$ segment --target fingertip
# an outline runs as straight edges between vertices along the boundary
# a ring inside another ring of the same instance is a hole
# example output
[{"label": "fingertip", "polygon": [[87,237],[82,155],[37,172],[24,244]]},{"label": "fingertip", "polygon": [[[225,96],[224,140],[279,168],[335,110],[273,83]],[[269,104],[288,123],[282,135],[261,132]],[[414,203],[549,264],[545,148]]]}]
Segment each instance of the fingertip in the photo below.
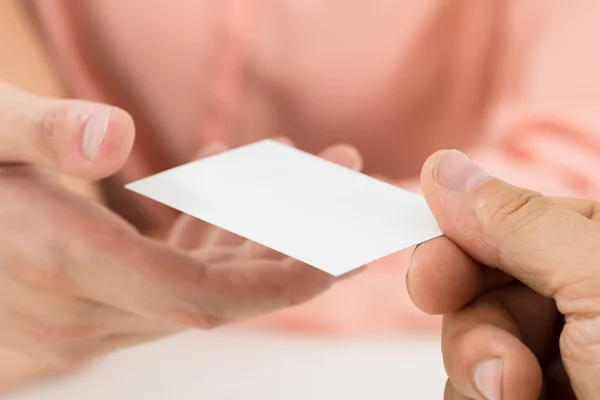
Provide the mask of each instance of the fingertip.
[{"label": "fingertip", "polygon": [[528,399],[539,398],[543,388],[543,377],[541,367],[537,359],[534,355],[523,343],[519,341],[518,346],[515,346],[505,359],[502,370],[501,391],[504,399]]},{"label": "fingertip", "polygon": [[203,147],[195,159],[200,159],[209,157],[229,150],[229,146],[223,142],[218,141],[216,142],[212,142]]},{"label": "fingertip", "polygon": [[437,315],[452,312],[463,306],[476,297],[484,285],[484,273],[481,267],[445,236],[420,244],[412,253],[410,266],[407,271],[406,278],[407,289],[410,297],[417,308],[430,315]]},{"label": "fingertip", "polygon": [[293,140],[287,137],[281,136],[276,136],[278,137],[273,137],[272,140],[277,142],[286,146],[292,147],[296,147],[296,145]]},{"label": "fingertip", "polygon": [[435,179],[434,177],[437,164],[439,159],[442,155],[450,150],[443,149],[435,152],[427,158],[422,167],[420,176],[421,184],[424,191],[426,187],[431,185]]},{"label": "fingertip", "polygon": [[438,223],[443,230],[447,217],[444,203],[447,203],[442,199],[447,193],[438,191],[440,185],[436,185],[435,178],[436,168],[441,157],[451,150],[439,150],[429,156],[423,165],[421,171],[420,178],[421,192],[434,215]]},{"label": "fingertip", "polygon": [[536,357],[527,346],[511,333],[497,327],[484,324],[480,325],[462,333],[451,341],[444,343],[443,347],[445,368],[456,389],[461,393],[471,398],[526,400],[536,398],[540,395],[542,388],[542,371]]},{"label": "fingertip", "polygon": [[335,277],[325,272],[293,258],[286,257],[281,262],[282,268],[287,275],[287,278],[291,292],[290,296],[292,305],[300,304],[314,297],[323,292],[333,285],[336,279]]},{"label": "fingertip", "polygon": [[[135,138],[135,126],[132,117],[125,111],[119,108],[100,105],[94,105],[78,108],[74,107],[69,113],[77,113],[76,117],[81,121],[75,133],[70,141],[66,152],[61,161],[61,169],[68,174],[93,180],[104,178],[118,171],[125,163],[132,149]],[[86,111],[91,108],[94,111]]]},{"label": "fingertip", "polygon": [[329,147],[324,150],[320,154],[321,157],[337,164],[356,171],[361,171],[364,167],[362,155],[356,147],[348,144],[338,144]]}]

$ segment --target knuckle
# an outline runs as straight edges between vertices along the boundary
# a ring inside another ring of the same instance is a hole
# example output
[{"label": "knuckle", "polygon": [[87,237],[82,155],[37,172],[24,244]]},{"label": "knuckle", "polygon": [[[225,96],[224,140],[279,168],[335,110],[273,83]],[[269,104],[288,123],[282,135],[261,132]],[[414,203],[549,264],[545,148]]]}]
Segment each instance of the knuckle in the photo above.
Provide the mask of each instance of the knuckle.
[{"label": "knuckle", "polygon": [[539,213],[545,210],[541,201],[542,195],[534,191],[522,190],[510,190],[510,191],[490,196],[477,207],[477,217],[483,230],[495,229],[499,229],[505,233],[509,233],[520,229],[537,218]]},{"label": "knuckle", "polygon": [[69,123],[69,109],[65,106],[58,107],[44,113],[39,122],[30,132],[31,136],[31,142],[36,150],[46,158],[52,161],[56,161],[59,157],[57,144],[68,127]]}]

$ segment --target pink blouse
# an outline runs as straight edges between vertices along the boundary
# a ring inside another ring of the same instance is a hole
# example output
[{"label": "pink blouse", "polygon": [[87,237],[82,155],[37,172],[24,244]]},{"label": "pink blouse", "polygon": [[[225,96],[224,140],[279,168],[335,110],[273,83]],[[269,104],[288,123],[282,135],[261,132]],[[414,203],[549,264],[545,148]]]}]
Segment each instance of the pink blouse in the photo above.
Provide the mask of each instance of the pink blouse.
[{"label": "pink blouse", "polygon": [[[116,210],[141,227],[164,226],[174,217],[170,210],[122,190],[124,183],[191,160],[201,147],[216,139],[235,146],[271,136],[289,136],[302,149],[317,153],[327,145],[343,142],[356,146],[363,154],[367,173],[382,174],[412,188],[427,155],[440,148],[459,148],[478,160],[491,172],[511,182],[550,194],[600,197],[600,139],[600,22],[600,0],[506,0],[490,1],[468,0],[170,0],[27,0],[71,95],[118,105],[133,114],[138,132],[132,156],[120,173],[105,183]],[[400,276],[389,279],[390,274],[402,274],[402,268],[380,268],[346,285],[375,300],[351,306],[368,309],[389,303],[404,281]],[[347,289],[336,289],[338,293],[316,303],[349,307]]]}]

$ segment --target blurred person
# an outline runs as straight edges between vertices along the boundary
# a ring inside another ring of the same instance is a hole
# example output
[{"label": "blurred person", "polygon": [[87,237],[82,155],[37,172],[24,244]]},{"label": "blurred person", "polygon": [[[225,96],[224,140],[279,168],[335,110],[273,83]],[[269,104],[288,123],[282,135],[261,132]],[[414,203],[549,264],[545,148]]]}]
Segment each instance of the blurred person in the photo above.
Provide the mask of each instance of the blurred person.
[{"label": "blurred person", "polygon": [[[572,5],[560,0],[450,1],[354,1],[196,0],[164,2],[155,0],[5,1],[0,36],[4,40],[0,76],[23,89],[49,98],[69,96],[119,107],[110,109],[110,123],[127,127],[86,142],[90,154],[106,154],[90,172],[72,164],[59,165],[61,171],[84,179],[67,182],[72,190],[96,198],[143,233],[186,250],[199,251],[211,246],[248,249],[260,255],[265,250],[225,233],[123,190],[125,183],[194,159],[201,152],[208,154],[268,137],[285,136],[300,148],[412,190],[418,190],[418,174],[423,160],[436,149],[447,147],[460,148],[499,177],[551,194],[593,196],[599,192],[599,179],[588,172],[598,164],[597,104],[600,86],[594,78],[600,59],[595,53],[600,1],[585,0]],[[415,312],[402,285],[409,252],[403,252],[371,265],[366,272],[339,283],[309,303],[245,322],[240,329],[272,329],[319,334],[375,334],[436,327],[438,322]],[[5,151],[4,162],[40,160]],[[135,119],[137,135],[130,153],[126,141],[133,141],[129,117]]]}]

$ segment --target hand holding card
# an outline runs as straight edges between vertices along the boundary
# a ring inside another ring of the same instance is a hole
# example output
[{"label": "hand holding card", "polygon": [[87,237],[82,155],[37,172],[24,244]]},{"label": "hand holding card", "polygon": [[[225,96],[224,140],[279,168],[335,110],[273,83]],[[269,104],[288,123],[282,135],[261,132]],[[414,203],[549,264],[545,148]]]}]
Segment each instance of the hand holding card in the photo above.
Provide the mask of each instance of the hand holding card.
[{"label": "hand holding card", "polygon": [[440,235],[439,229],[423,198],[393,186],[311,155],[270,140],[265,140],[175,168],[130,184],[126,188],[263,245],[329,273],[338,276],[385,256]]}]

